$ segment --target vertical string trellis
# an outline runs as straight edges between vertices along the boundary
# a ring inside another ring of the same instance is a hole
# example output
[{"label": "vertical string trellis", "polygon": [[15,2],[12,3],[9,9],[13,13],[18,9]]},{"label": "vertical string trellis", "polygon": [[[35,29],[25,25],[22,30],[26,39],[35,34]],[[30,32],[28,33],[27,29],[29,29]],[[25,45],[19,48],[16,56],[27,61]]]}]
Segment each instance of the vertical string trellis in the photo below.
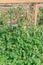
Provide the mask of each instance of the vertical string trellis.
[{"label": "vertical string trellis", "polygon": [[11,6],[10,11],[10,25],[12,28],[12,18],[13,10]]}]

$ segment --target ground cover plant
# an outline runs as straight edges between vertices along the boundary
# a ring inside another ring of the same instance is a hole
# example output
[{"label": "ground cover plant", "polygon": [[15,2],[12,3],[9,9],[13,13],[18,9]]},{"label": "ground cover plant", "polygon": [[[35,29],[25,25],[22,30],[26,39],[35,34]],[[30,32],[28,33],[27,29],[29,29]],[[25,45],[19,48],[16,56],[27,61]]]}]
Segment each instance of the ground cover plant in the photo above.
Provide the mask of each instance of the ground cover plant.
[{"label": "ground cover plant", "polygon": [[[37,27],[37,29],[36,29],[33,27],[25,27],[25,29],[21,27],[23,26],[19,23],[22,22],[23,20],[19,20],[18,22],[19,24],[18,25],[17,27],[11,27],[7,25],[0,26],[0,65],[43,65],[43,26]],[[24,23],[22,23],[22,24],[23,24]]]},{"label": "ground cover plant", "polygon": [[[30,24],[31,21],[28,20],[24,18],[19,18],[17,22],[18,26],[14,27],[10,25],[8,25],[4,23],[1,25],[0,26],[0,65],[43,65],[43,25],[39,26],[39,25],[35,27],[33,24],[33,26],[29,25],[26,25],[29,23]],[[1,21],[2,20],[3,21],[1,18],[0,23]],[[25,19],[26,22],[24,22]]]}]

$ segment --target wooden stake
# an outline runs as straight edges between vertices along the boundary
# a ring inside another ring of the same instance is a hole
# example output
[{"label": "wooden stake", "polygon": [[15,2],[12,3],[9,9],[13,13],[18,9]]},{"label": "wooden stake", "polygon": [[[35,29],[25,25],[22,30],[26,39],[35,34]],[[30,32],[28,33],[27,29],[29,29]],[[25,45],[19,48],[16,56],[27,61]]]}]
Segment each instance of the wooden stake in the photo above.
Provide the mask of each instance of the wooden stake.
[{"label": "wooden stake", "polygon": [[37,19],[38,11],[38,7],[36,3],[35,8],[35,27],[37,23]]}]

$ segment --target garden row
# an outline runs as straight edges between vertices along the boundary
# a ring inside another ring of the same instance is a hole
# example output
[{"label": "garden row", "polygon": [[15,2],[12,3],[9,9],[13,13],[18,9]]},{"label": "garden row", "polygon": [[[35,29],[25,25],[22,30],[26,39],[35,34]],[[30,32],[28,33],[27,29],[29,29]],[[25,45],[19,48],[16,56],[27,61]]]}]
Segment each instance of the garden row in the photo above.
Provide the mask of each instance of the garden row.
[{"label": "garden row", "polygon": [[[23,25],[22,27],[23,24],[23,20],[19,20],[18,22],[18,26],[17,27],[13,27],[12,25],[12,27],[7,25],[0,26],[0,65],[43,65],[43,26],[39,26],[41,27],[37,26],[36,30],[34,27],[30,27],[26,26],[25,29]],[[21,23],[20,24],[20,22],[21,22]]]},{"label": "garden row", "polygon": [[[1,17],[0,17],[0,65],[43,65],[43,25],[40,26],[39,25],[35,27],[31,20],[27,19],[27,17],[26,18],[27,14],[26,14],[26,16],[21,16],[21,14],[24,14],[24,13],[21,13],[25,11],[22,11],[23,9],[21,9],[21,7],[20,8],[18,8],[18,11],[20,15],[17,16],[17,17],[15,17],[17,13],[18,14],[17,12],[17,10],[12,10],[15,11],[15,15],[13,16],[18,19],[16,20],[18,25],[17,26],[15,26],[13,28],[12,23],[9,25],[7,23],[4,23],[8,21],[8,18],[10,18],[10,22],[12,22],[12,17],[13,17],[12,15],[12,11],[10,11],[10,12],[8,11],[6,14],[4,12],[3,15],[1,15]],[[40,10],[40,16],[42,19],[39,18],[39,20],[38,21],[43,22],[43,14],[42,14],[43,13],[43,9],[41,8],[41,10]],[[10,14],[10,16],[7,16],[7,13]],[[17,18],[19,16],[19,19]],[[8,17],[8,18],[5,17]],[[41,24],[41,23],[38,23]],[[32,10],[31,11],[32,11]],[[9,12],[9,13],[8,13]]]}]

